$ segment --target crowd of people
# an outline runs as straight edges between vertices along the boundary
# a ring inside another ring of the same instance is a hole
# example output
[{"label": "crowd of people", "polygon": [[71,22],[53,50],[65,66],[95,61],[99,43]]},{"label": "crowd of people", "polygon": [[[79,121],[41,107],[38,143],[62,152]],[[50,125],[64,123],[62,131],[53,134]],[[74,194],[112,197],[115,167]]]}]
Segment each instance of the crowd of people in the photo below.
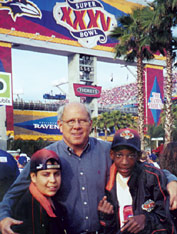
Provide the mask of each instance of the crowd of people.
[{"label": "crowd of people", "polygon": [[[0,205],[0,231],[4,234],[13,234],[17,233],[34,234],[50,234],[57,233],[82,234],[111,233],[154,233],[156,232],[165,234],[170,233],[176,233],[170,210],[177,210],[177,177],[166,170],[158,169],[148,164],[140,162],[141,152],[140,146],[141,144],[139,136],[135,130],[131,129],[121,129],[115,135],[112,143],[100,140],[89,136],[92,126],[91,113],[89,109],[85,104],[76,103],[69,103],[59,108],[58,115],[58,125],[63,135],[63,139],[46,147],[46,149],[35,153],[6,193]],[[34,216],[36,210],[37,217]]]},{"label": "crowd of people", "polygon": [[132,83],[130,84],[113,88],[112,89],[102,90],[101,96],[98,100],[98,103],[103,106],[112,105],[124,105],[128,103],[136,103],[137,91],[137,85],[136,83]]}]

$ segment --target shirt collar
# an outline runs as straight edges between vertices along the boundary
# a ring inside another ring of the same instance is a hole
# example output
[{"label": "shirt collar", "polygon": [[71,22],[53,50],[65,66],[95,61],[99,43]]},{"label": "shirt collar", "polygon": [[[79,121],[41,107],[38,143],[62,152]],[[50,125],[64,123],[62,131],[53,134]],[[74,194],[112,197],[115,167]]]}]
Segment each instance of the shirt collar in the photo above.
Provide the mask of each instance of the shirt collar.
[{"label": "shirt collar", "polygon": [[[71,153],[74,154],[74,152],[72,148],[67,145],[63,139],[62,140],[64,149],[68,152],[69,152],[70,155]],[[83,148],[83,152],[86,152],[91,146],[90,138],[89,138],[87,143],[84,149]]]}]

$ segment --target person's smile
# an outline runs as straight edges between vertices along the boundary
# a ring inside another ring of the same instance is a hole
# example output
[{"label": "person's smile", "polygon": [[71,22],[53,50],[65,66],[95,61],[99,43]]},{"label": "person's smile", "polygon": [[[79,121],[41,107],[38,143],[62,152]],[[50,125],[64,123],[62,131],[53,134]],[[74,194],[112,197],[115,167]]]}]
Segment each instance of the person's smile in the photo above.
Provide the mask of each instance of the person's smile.
[{"label": "person's smile", "polygon": [[83,134],[83,132],[75,132],[71,133],[74,137],[81,137]]},{"label": "person's smile", "polygon": [[48,186],[47,188],[49,191],[54,192],[58,190],[58,187],[56,186]]}]

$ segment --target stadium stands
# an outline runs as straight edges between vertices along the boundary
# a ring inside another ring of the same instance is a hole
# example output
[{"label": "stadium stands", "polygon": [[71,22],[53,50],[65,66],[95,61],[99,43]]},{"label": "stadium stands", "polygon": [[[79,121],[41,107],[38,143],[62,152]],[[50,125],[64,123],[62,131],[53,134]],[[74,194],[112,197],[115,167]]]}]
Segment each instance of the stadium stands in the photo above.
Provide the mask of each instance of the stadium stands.
[{"label": "stadium stands", "polygon": [[132,83],[130,84],[118,87],[112,88],[114,89],[103,90],[101,94],[101,96],[98,100],[99,106],[108,106],[113,105],[111,106],[119,105],[121,106],[129,104],[133,104],[137,102],[136,100],[137,92],[137,87],[136,83]]}]

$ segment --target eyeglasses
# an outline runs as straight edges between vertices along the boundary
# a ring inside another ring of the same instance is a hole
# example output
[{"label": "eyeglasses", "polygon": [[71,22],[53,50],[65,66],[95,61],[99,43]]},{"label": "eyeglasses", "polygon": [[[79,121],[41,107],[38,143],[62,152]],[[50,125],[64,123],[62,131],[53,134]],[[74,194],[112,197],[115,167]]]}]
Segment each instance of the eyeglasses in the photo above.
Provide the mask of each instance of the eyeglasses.
[{"label": "eyeglasses", "polygon": [[123,158],[121,157],[125,156],[129,158],[135,158],[137,155],[138,154],[132,153],[126,155],[116,152],[114,152],[115,157],[118,158]]},{"label": "eyeglasses", "polygon": [[82,119],[76,119],[78,120],[74,119],[73,119],[66,121],[62,120],[62,122],[66,123],[68,126],[72,127],[77,123],[82,126],[88,126],[90,122],[90,120]]}]

